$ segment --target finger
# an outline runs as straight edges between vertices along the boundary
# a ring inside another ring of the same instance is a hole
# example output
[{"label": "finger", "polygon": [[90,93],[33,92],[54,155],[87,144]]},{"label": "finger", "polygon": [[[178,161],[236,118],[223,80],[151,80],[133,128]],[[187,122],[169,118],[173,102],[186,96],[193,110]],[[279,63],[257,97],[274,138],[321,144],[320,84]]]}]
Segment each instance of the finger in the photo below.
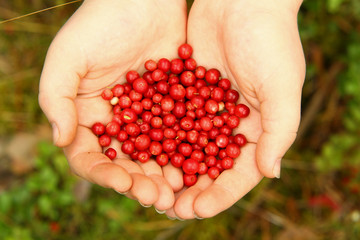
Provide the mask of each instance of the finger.
[{"label": "finger", "polygon": [[84,66],[86,66],[74,53],[75,49],[68,47],[63,47],[68,45],[66,44],[62,44],[60,39],[56,38],[49,49],[41,76],[39,94],[39,104],[52,126],[53,130],[53,140],[55,145],[62,147],[69,145],[74,138],[76,133],[76,129],[78,121],[74,100],[77,94],[80,77],[86,70]]},{"label": "finger", "polygon": [[125,192],[129,190],[132,184],[132,179],[126,170],[118,165],[114,164],[108,157],[101,153],[102,149],[98,143],[97,137],[91,132],[91,130],[85,127],[79,126],[73,143],[64,149],[71,168],[73,172],[87,180],[106,188],[112,188],[116,191],[121,192]]},{"label": "finger", "polygon": [[163,173],[161,168],[154,160],[150,160],[149,162],[143,163],[138,162],[145,174],[147,176],[157,185],[158,193],[158,198],[156,202],[154,203],[154,207],[159,211],[161,212],[172,207],[174,203],[175,199],[174,193],[171,186],[170,185],[165,179],[163,176]]},{"label": "finger", "polygon": [[126,196],[133,199],[137,199],[142,206],[148,207],[154,204],[158,200],[159,194],[158,189],[156,183],[152,181],[152,179],[144,175],[143,169],[135,162],[131,160],[127,159],[117,159],[113,162],[121,166],[128,171],[132,178],[133,184],[129,192]]},{"label": "finger", "polygon": [[183,181],[183,174],[181,169],[175,167],[170,163],[168,164],[161,169],[163,169],[163,173],[165,178],[172,188],[173,190],[173,192],[177,192],[181,190],[183,187],[184,186]]},{"label": "finger", "polygon": [[207,218],[212,217],[232,206],[236,202],[257,185],[263,176],[259,173],[255,159],[255,153],[256,145],[249,143],[242,148],[242,152],[239,158],[235,162],[233,168],[222,172],[216,180],[207,188],[196,197],[194,204],[194,211],[195,215],[201,218]]},{"label": "finger", "polygon": [[205,189],[210,186],[213,181],[207,175],[203,175],[198,178],[198,179],[197,183],[193,186],[190,187],[181,194],[178,198],[175,203],[174,208],[175,215],[181,219],[192,219],[197,217],[194,213],[194,203],[197,196]]},{"label": "finger", "polygon": [[[174,207],[171,208],[166,210],[166,213],[165,213],[168,218],[172,220],[177,219],[181,220],[182,219],[178,217],[175,212]],[[179,191],[175,193],[175,203],[177,200],[182,194],[184,192],[187,190],[187,187],[182,188],[180,191]]]},{"label": "finger", "polygon": [[280,170],[281,160],[296,138],[300,120],[301,90],[301,85],[296,86],[294,83],[290,87],[288,82],[286,85],[271,88],[264,87],[260,97],[262,99],[260,107],[261,117],[261,121],[263,132],[260,136],[258,141],[256,154],[258,166],[262,174],[267,177],[280,177]]}]

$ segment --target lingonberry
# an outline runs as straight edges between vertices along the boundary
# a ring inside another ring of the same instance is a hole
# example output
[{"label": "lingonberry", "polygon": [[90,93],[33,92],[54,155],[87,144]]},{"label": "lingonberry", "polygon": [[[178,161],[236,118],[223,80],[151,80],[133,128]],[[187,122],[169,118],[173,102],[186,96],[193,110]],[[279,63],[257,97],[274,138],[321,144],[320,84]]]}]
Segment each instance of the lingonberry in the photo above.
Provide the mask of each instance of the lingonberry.
[{"label": "lingonberry", "polygon": [[171,60],[171,62],[170,71],[175,74],[179,74],[183,72],[184,68],[184,64],[182,60],[180,59],[175,59]]},{"label": "lingonberry", "polygon": [[124,95],[122,95],[119,99],[119,103],[118,103],[121,109],[123,109],[131,107],[132,101],[129,97],[130,96]]},{"label": "lingonberry", "polygon": [[124,86],[119,84],[117,84],[110,90],[113,92],[113,96],[115,97],[119,97],[123,95],[124,93]]},{"label": "lingonberry", "polygon": [[149,84],[154,84],[155,82],[152,78],[152,73],[151,71],[147,71],[143,74],[142,78],[146,80],[148,83]]},{"label": "lingonberry", "polygon": [[165,58],[161,58],[160,60],[159,58],[157,65],[158,65],[158,69],[162,70],[165,73],[169,71],[170,70],[171,64],[169,60]]},{"label": "lingonberry", "polygon": [[162,141],[164,137],[164,133],[162,129],[151,129],[149,133],[149,138],[150,136],[151,140],[156,141]]},{"label": "lingonberry", "polygon": [[205,108],[206,112],[207,112],[211,114],[215,114],[219,111],[219,107],[218,102],[217,102],[214,100],[210,99],[206,101]]},{"label": "lingonberry", "polygon": [[136,122],[137,118],[138,120],[138,115],[136,113],[133,109],[127,108],[122,111],[120,115],[123,122],[128,123]]},{"label": "lingonberry", "polygon": [[212,167],[210,167],[207,172],[209,177],[212,179],[215,179],[219,176],[220,172],[219,168],[218,168],[214,166]]},{"label": "lingonberry", "polygon": [[244,146],[247,142],[247,141],[246,137],[242,134],[238,134],[234,136],[234,143],[240,146],[240,147]]},{"label": "lingonberry", "polygon": [[216,165],[217,160],[215,156],[211,156],[209,155],[205,157],[205,162],[204,160],[205,164],[209,167],[212,167]]},{"label": "lingonberry", "polygon": [[205,157],[205,155],[203,151],[199,150],[194,150],[191,155],[190,158],[195,160],[199,162],[200,162],[204,161]]},{"label": "lingonberry", "polygon": [[176,145],[177,147],[175,140],[171,139],[166,139],[163,141],[162,148],[163,146],[163,151],[166,152],[172,152],[176,150]]},{"label": "lingonberry", "polygon": [[115,136],[119,133],[120,129],[120,125],[116,122],[111,122],[106,125],[105,132],[110,136]]},{"label": "lingonberry", "polygon": [[200,120],[200,124],[201,128],[205,131],[208,131],[212,129],[213,127],[213,123],[210,118],[206,116],[206,117],[201,118]]},{"label": "lingonberry", "polygon": [[226,78],[222,78],[218,83],[218,87],[222,88],[225,92],[226,91],[230,89],[231,85],[230,81],[228,81],[230,80]]},{"label": "lingonberry", "polygon": [[240,123],[240,119],[235,115],[231,115],[226,121],[227,126],[228,126],[232,129],[236,128],[239,124]]},{"label": "lingonberry", "polygon": [[122,152],[126,154],[130,154],[134,152],[135,148],[135,144],[130,140],[126,140],[122,145],[121,148]]},{"label": "lingonberry", "polygon": [[195,160],[190,158],[191,159],[187,159],[183,162],[182,167],[183,171],[187,174],[193,174],[197,173],[197,172],[199,168],[199,162]]},{"label": "lingonberry", "polygon": [[159,82],[159,81],[163,80],[163,77],[164,79],[166,73],[165,73],[161,70],[159,69],[157,69],[153,71],[151,75],[151,77],[155,82]]},{"label": "lingonberry", "polygon": [[199,132],[195,130],[190,130],[192,131],[188,131],[186,134],[186,138],[189,143],[196,143],[199,136]]},{"label": "lingonberry", "polygon": [[191,45],[185,43],[181,45],[180,46],[178,49],[178,53],[179,57],[183,59],[187,59],[190,58],[193,52],[193,47],[192,49]]},{"label": "lingonberry", "polygon": [[199,97],[200,95],[203,99],[207,100],[206,99],[210,98],[211,94],[211,91],[209,87],[205,86],[201,87],[198,91],[199,93]]},{"label": "lingonberry", "polygon": [[163,166],[167,165],[168,161],[169,163],[169,158],[167,154],[163,153],[161,154],[156,156],[156,161],[158,165]]},{"label": "lingonberry", "polygon": [[96,124],[93,124],[92,128],[92,132],[96,135],[101,135],[105,133],[105,127],[102,123],[98,122],[94,123]]},{"label": "lingonberry", "polygon": [[139,126],[136,124],[134,123],[130,123],[126,125],[124,129],[129,136],[134,137],[138,136],[141,132],[141,130]]},{"label": "lingonberry", "polygon": [[236,103],[239,98],[239,94],[236,90],[232,89],[230,89],[226,91],[224,98],[225,101],[228,102]]},{"label": "lingonberry", "polygon": [[141,151],[140,153],[139,151],[138,158],[137,158],[140,162],[144,163],[148,162],[150,158],[150,154],[146,151]]},{"label": "lingonberry", "polygon": [[[147,110],[151,110],[152,106],[153,106],[153,102],[152,100],[148,98],[144,98],[141,102],[143,109]],[[138,114],[138,115],[142,113],[141,112],[139,113]]]},{"label": "lingonberry", "polygon": [[126,77],[127,82],[130,84],[131,84],[137,79],[140,77],[139,73],[135,71],[131,70],[132,71],[127,72]]},{"label": "lingonberry", "polygon": [[150,122],[151,126],[154,128],[161,128],[163,123],[162,118],[156,116],[152,118]]},{"label": "lingonberry", "polygon": [[198,173],[199,175],[203,175],[207,173],[208,169],[208,166],[204,163],[206,162],[200,162],[199,165]]},{"label": "lingonberry", "polygon": [[177,84],[173,85],[172,85],[169,90],[169,93],[172,99],[177,100],[183,99],[185,97],[186,93],[186,91],[183,85]]},{"label": "lingonberry", "polygon": [[99,140],[99,142],[100,146],[105,147],[109,146],[111,143],[111,137],[109,135],[105,134],[104,134],[100,136],[98,140]]},{"label": "lingonberry", "polygon": [[144,134],[140,135],[136,138],[135,143],[135,149],[140,150],[138,151],[143,151],[149,148],[151,141],[150,137],[147,135]]},{"label": "lingonberry", "polygon": [[192,71],[196,69],[197,65],[197,63],[193,58],[189,58],[187,59],[186,59],[184,63],[185,69]]},{"label": "lingonberry", "polygon": [[213,142],[209,142],[204,149],[204,150],[207,155],[216,156],[218,154],[219,150],[218,146]]},{"label": "lingonberry", "polygon": [[199,96],[194,96],[194,98],[193,96],[191,100],[190,100],[192,104],[195,108],[195,109],[199,108],[203,108],[205,104],[205,101],[203,97]]},{"label": "lingonberry", "polygon": [[156,156],[161,154],[162,152],[162,144],[160,142],[155,141],[151,142],[151,143],[149,147],[149,150],[151,154]]},{"label": "lingonberry", "polygon": [[192,151],[192,148],[190,144],[186,143],[181,143],[178,147],[178,152],[182,154],[182,155],[186,157],[191,155]]},{"label": "lingonberry", "polygon": [[168,82],[170,86],[174,85],[179,84],[180,80],[178,76],[170,76],[168,80]]},{"label": "lingonberry", "polygon": [[191,86],[195,84],[196,78],[193,72],[191,71],[183,71],[185,72],[181,73],[180,78],[180,82],[181,82],[183,86]]},{"label": "lingonberry", "polygon": [[105,88],[101,95],[101,97],[105,100],[111,100],[113,97],[113,91],[112,93],[111,89]]},{"label": "lingonberry", "polygon": [[221,75],[219,71],[219,70],[212,68],[214,69],[209,69],[205,74],[205,78],[208,83],[211,84],[217,84],[219,80]]},{"label": "lingonberry", "polygon": [[248,116],[250,112],[249,106],[248,108],[247,106],[243,104],[239,104],[235,106],[235,115],[239,117],[240,118],[244,118]]},{"label": "lingonberry", "polygon": [[154,60],[150,59],[151,60],[147,60],[144,65],[145,69],[149,71],[153,71],[157,69],[157,64]]},{"label": "lingonberry", "polygon": [[158,92],[164,95],[168,94],[169,92],[170,86],[166,81],[162,80],[163,81],[159,81],[156,85],[156,88]]},{"label": "lingonberry", "polygon": [[208,136],[203,134],[200,134],[197,140],[197,144],[201,147],[203,148],[207,146],[209,142]]},{"label": "lingonberry", "polygon": [[224,157],[221,161],[221,165],[223,169],[229,169],[233,167],[234,161],[232,158],[228,157]]},{"label": "lingonberry", "polygon": [[185,186],[190,187],[194,185],[197,181],[197,175],[195,174],[184,174],[183,177],[183,181]]},{"label": "lingonberry", "polygon": [[148,84],[147,81],[142,78],[139,78],[134,81],[132,87],[133,85],[133,89],[137,92],[142,94],[146,92],[148,88]]},{"label": "lingonberry", "polygon": [[126,131],[122,130],[120,130],[117,136],[117,140],[120,142],[123,142],[128,139],[128,133]]},{"label": "lingonberry", "polygon": [[226,135],[222,134],[220,135],[218,135],[215,140],[216,145],[220,148],[224,148],[228,145],[229,141],[229,139]]},{"label": "lingonberry", "polygon": [[174,139],[177,135],[177,133],[174,129],[170,128],[165,128],[164,131],[164,137],[170,139]]},{"label": "lingonberry", "polygon": [[143,97],[151,99],[153,96],[157,91],[153,85],[149,85],[148,88],[143,95]]},{"label": "lingonberry", "polygon": [[104,154],[110,159],[112,160],[116,158],[117,153],[115,149],[111,148],[108,148],[105,152]]},{"label": "lingonberry", "polygon": [[231,143],[233,144],[228,144],[226,148],[226,152],[227,156],[234,159],[239,156],[241,151],[240,152],[240,148],[237,144]]},{"label": "lingonberry", "polygon": [[134,110],[137,115],[141,114],[143,110],[143,106],[142,103],[138,102],[133,102],[131,106],[131,109]]},{"label": "lingonberry", "polygon": [[201,79],[203,79],[205,76],[206,71],[205,67],[201,66],[198,66],[195,70],[195,74],[196,78]]},{"label": "lingonberry", "polygon": [[175,105],[174,104],[174,100],[171,98],[163,98],[161,101],[161,107],[163,111],[168,112],[172,111],[173,110]]}]

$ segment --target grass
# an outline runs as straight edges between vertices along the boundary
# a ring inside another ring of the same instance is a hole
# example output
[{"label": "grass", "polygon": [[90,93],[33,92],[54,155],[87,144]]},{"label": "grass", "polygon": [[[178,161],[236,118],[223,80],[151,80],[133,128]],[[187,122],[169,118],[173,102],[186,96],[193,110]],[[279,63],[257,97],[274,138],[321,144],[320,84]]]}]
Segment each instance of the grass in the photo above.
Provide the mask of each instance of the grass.
[{"label": "grass", "polygon": [[[360,152],[358,148],[360,141],[360,96],[360,61],[360,17],[360,6],[356,0],[342,1],[326,1],[314,0],[304,2],[299,17],[300,32],[307,60],[307,75],[303,93],[303,116],[297,141],[287,154],[283,164],[282,178],[278,180],[265,179],[252,191],[228,210],[211,219],[186,221],[172,221],[150,209],[142,208],[135,202],[106,189],[91,185],[89,194],[82,198],[75,193],[84,183],[70,173],[63,153],[48,142],[39,143],[37,159],[34,170],[21,177],[14,176],[13,181],[4,190],[0,190],[0,239],[193,239],[360,239],[360,210],[358,206],[360,186],[359,168]],[[36,132],[38,125],[48,125],[37,103],[38,83],[47,48],[57,31],[79,6],[79,2],[61,6],[69,1],[34,0],[30,1],[16,0],[12,1],[0,0],[0,118],[0,139],[8,139],[19,132]],[[33,12],[38,13],[15,20],[3,21]],[[54,6],[60,6],[47,11],[37,12]]]}]

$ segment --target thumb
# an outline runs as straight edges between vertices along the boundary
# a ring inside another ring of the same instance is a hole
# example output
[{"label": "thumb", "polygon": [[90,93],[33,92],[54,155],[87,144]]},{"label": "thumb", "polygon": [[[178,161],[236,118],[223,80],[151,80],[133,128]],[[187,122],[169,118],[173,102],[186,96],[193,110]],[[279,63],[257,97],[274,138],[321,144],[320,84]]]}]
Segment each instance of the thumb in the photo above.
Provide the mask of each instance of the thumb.
[{"label": "thumb", "polygon": [[79,61],[74,61],[73,54],[69,48],[65,49],[55,40],[51,45],[47,54],[40,80],[39,95],[39,103],[41,108],[47,117],[53,129],[53,140],[54,144],[60,147],[63,147],[70,144],[74,139],[78,122],[77,113],[74,101],[77,94],[80,78],[77,69],[81,69],[79,65]]},{"label": "thumb", "polygon": [[259,170],[265,177],[275,177],[280,178],[281,160],[296,138],[300,121],[301,95],[301,90],[303,81],[298,81],[299,84],[289,83],[289,80],[285,83],[280,81],[277,84],[272,81],[272,86],[266,89],[265,85],[260,94],[263,100],[260,105],[261,119],[261,123],[263,128],[263,132],[260,136],[257,144],[256,157]]}]

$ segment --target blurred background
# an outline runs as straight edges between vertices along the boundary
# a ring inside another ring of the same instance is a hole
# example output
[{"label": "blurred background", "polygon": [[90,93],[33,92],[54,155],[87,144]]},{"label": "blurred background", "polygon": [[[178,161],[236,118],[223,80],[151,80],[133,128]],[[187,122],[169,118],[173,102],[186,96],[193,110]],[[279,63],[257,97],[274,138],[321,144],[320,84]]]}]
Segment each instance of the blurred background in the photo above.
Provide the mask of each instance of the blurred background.
[{"label": "blurred background", "polygon": [[[211,219],[184,221],[173,221],[156,213],[153,208],[142,208],[139,204],[112,191],[88,184],[70,173],[66,159],[61,150],[52,145],[50,128],[38,105],[37,99],[39,78],[47,49],[56,32],[80,5],[79,1],[74,2],[62,0],[0,0],[0,239],[12,240],[43,239],[257,239],[265,240],[272,239],[360,239],[360,173],[360,0],[305,0],[299,14],[299,27],[307,62],[307,74],[303,91],[302,120],[297,140],[285,156],[281,180],[265,179],[252,191],[228,210]],[[2,21],[55,6],[56,8],[7,22]]]}]

